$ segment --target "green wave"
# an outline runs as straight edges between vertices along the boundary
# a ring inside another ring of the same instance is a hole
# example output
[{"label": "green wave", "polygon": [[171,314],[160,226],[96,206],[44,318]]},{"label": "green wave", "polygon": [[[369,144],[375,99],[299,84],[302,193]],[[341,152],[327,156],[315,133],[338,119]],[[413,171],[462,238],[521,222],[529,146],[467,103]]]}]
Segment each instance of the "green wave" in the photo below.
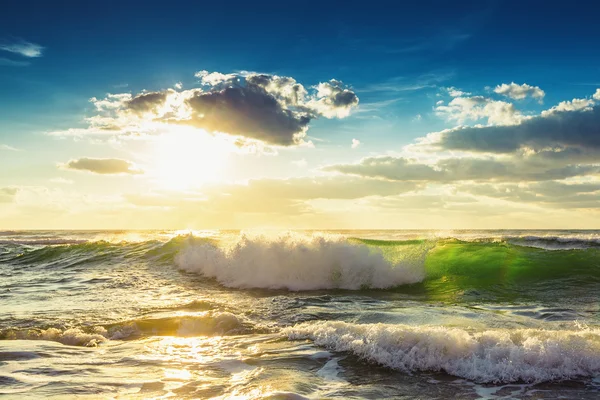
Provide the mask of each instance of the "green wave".
[{"label": "green wave", "polygon": [[[382,251],[387,258],[394,262],[419,257],[427,253],[424,266],[426,274],[423,282],[396,289],[409,293],[426,294],[432,298],[451,299],[460,296],[492,296],[506,299],[512,296],[536,296],[545,291],[548,296],[568,290],[571,295],[590,296],[590,286],[597,294],[600,283],[600,246],[578,249],[551,250],[492,240],[462,241],[456,239],[412,240],[397,241],[350,238],[348,242],[372,247],[376,251]],[[101,241],[67,245],[58,245],[39,248],[23,247],[4,254],[2,262],[17,267],[72,267],[76,265],[98,265],[110,261],[121,262],[134,259],[156,264],[171,264],[181,249],[189,243],[208,243],[218,247],[219,240],[178,236],[167,242],[151,241],[136,243],[113,243]]]},{"label": "green wave", "polygon": [[429,242],[424,240],[394,241],[351,239],[380,249],[392,260],[414,251],[419,251],[424,246],[431,245],[425,263],[426,277],[423,283],[400,289],[405,292],[424,293],[430,295],[432,299],[447,300],[456,300],[465,296],[506,300],[526,297],[537,298],[541,295],[549,298],[564,294],[572,296],[595,296],[600,298],[600,249],[596,248],[557,250],[550,250],[498,242],[485,241],[469,242],[452,239],[438,240]]}]

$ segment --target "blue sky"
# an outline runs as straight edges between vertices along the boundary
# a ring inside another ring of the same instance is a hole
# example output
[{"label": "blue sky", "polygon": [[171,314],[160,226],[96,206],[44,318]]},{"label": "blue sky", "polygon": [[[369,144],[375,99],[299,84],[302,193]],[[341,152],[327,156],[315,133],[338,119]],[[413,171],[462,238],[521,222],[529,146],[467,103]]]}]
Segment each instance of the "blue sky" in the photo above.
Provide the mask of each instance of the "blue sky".
[{"label": "blue sky", "polygon": [[[202,87],[197,71],[244,74],[251,73],[292,78],[307,88],[335,78],[358,97],[348,116],[314,118],[306,134],[314,146],[277,148],[274,156],[231,155],[222,181],[229,184],[260,178],[280,179],[327,175],[322,166],[358,164],[367,157],[407,157],[408,146],[429,134],[462,125],[499,124],[486,115],[466,116],[465,109],[442,109],[455,97],[488,102],[510,101],[523,117],[534,117],[564,101],[591,98],[600,84],[600,54],[596,49],[600,32],[596,26],[600,6],[586,1],[563,4],[538,1],[466,1],[456,2],[422,1],[403,4],[370,2],[251,3],[153,2],[78,2],[6,1],[0,19],[0,146],[0,166],[9,173],[0,178],[0,188],[16,193],[32,187],[52,190],[49,180],[61,178],[75,182],[68,190],[84,195],[99,195],[107,184],[115,186],[127,198],[127,188],[144,188],[147,184],[138,176],[75,175],[55,166],[81,157],[129,160],[137,164],[152,163],[147,144],[85,137],[62,137],[48,133],[87,128],[97,110],[90,98],[102,99],[110,94],[127,93],[135,96],[146,91],[164,91],[178,84],[185,90]],[[512,83],[542,90],[544,96],[517,98],[494,92],[499,85]],[[538,227],[546,217],[533,210],[530,223]],[[594,210],[589,207],[578,217],[584,222]],[[61,227],[67,217],[56,217],[51,225]],[[450,95],[451,90],[463,92],[459,97]],[[351,139],[361,143],[350,149]],[[281,224],[298,225],[283,218]],[[518,118],[501,124],[526,121]],[[232,225],[251,225],[232,221]],[[379,175],[368,178],[389,179]]]}]

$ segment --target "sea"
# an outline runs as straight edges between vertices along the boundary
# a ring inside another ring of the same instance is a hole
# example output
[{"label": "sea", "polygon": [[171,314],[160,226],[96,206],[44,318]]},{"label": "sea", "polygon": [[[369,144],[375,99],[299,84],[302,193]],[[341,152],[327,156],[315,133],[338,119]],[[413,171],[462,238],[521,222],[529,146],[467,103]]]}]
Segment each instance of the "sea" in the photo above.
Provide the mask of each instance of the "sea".
[{"label": "sea", "polygon": [[10,399],[537,399],[600,399],[600,230],[525,231],[521,230],[441,231],[424,230],[292,231],[164,231],[0,231],[0,397]]}]

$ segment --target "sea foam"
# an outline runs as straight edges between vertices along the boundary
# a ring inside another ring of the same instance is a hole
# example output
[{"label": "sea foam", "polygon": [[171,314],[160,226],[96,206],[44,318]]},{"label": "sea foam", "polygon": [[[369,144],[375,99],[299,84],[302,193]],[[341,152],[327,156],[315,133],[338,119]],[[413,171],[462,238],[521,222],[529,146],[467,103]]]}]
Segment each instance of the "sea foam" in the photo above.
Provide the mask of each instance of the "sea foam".
[{"label": "sea foam", "polygon": [[272,237],[257,235],[240,235],[234,243],[228,246],[215,246],[214,244],[196,240],[192,237],[175,258],[176,265],[182,270],[199,273],[207,277],[214,278],[224,286],[238,288],[288,289],[293,291],[327,289],[341,289],[386,288],[422,281],[425,275],[424,262],[427,250],[423,249],[419,254],[394,263],[385,257],[381,250],[373,248],[361,243],[350,242],[342,236],[317,234],[311,235],[287,233]]},{"label": "sea foam", "polygon": [[333,351],[349,352],[365,360],[377,363],[390,368],[407,372],[420,371],[444,371],[449,374],[478,382],[537,382],[599,376],[600,372],[600,329],[567,330],[519,329],[497,329],[478,331],[438,326],[419,326],[376,324],[362,324],[328,321],[326,322],[304,323],[283,330],[290,340],[311,339],[317,346],[323,346]]}]

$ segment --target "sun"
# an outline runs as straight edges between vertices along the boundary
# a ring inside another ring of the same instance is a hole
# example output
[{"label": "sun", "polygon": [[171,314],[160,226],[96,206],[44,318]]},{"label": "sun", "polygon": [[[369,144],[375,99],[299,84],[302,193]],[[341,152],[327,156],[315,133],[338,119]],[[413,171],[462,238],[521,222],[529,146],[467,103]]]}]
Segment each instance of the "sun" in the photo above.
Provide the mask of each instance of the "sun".
[{"label": "sun", "polygon": [[152,176],[161,188],[173,190],[185,190],[195,188],[207,183],[220,182],[223,178],[223,172],[228,158],[232,151],[231,144],[219,137],[211,135],[204,131],[185,127],[171,127],[169,131],[157,137],[153,144]]}]

